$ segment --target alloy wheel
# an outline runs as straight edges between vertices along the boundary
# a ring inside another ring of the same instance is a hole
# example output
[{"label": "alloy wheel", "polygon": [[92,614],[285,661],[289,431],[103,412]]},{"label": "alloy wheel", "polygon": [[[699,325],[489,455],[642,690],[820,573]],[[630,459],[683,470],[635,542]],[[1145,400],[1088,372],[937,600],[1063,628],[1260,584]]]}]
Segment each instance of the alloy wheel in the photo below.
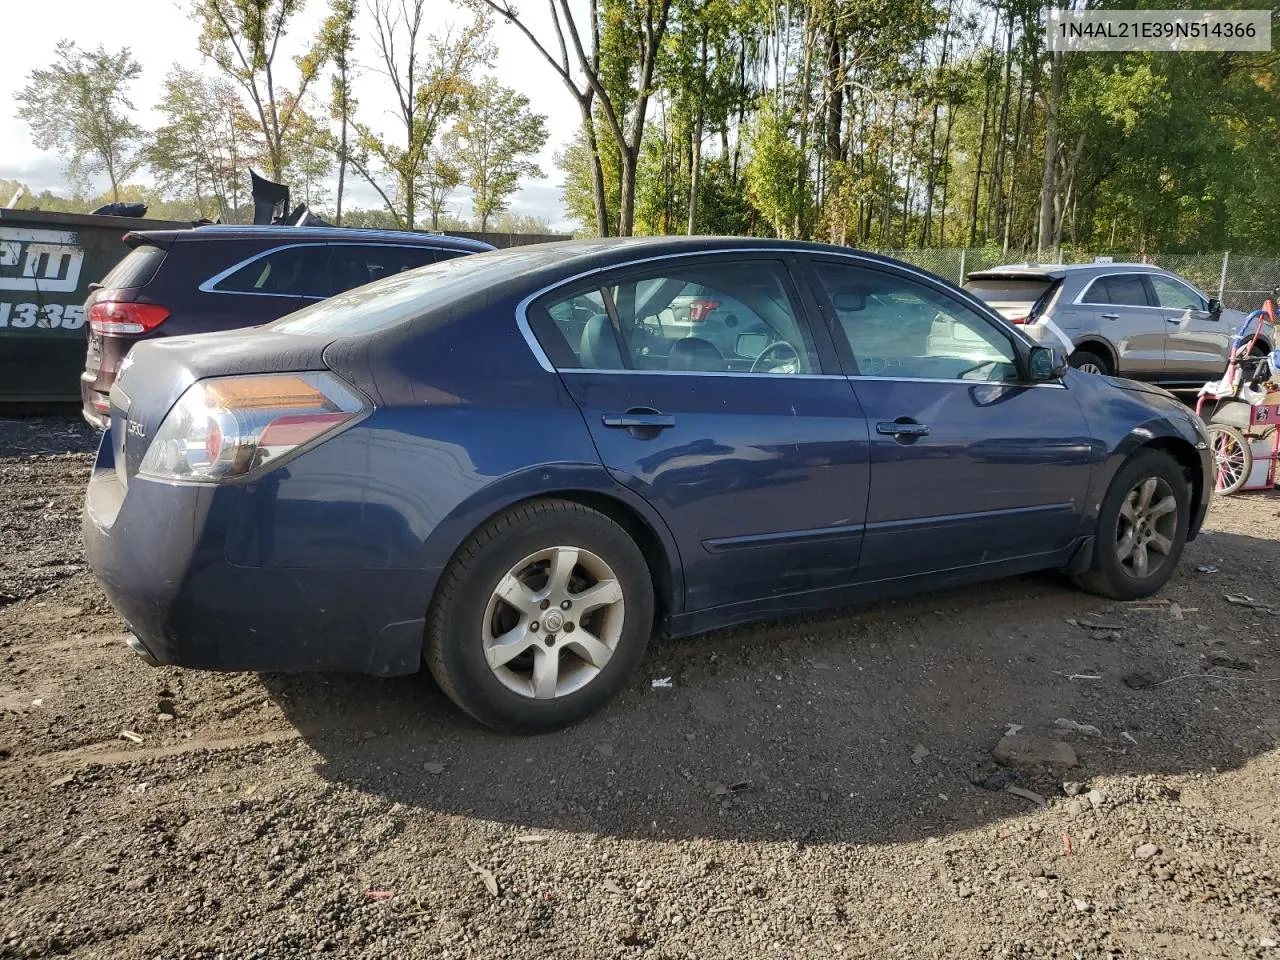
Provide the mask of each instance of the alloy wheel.
[{"label": "alloy wheel", "polygon": [[1084,362],[1077,367],[1081,372],[1100,375],[1104,372],[1098,364],[1091,362]]},{"label": "alloy wheel", "polygon": [[1172,550],[1178,522],[1177,500],[1168,482],[1161,477],[1146,477],[1133,486],[1126,494],[1120,509],[1115,550],[1121,569],[1133,579],[1145,579],[1158,572],[1167,561]]},{"label": "alloy wheel", "polygon": [[533,553],[512,566],[492,591],[483,619],[482,643],[486,662],[497,679],[510,691],[529,698],[546,699],[566,696],[586,686],[602,671],[614,654],[623,630],[625,606],[621,585],[610,566],[599,555],[575,546],[555,546]]}]

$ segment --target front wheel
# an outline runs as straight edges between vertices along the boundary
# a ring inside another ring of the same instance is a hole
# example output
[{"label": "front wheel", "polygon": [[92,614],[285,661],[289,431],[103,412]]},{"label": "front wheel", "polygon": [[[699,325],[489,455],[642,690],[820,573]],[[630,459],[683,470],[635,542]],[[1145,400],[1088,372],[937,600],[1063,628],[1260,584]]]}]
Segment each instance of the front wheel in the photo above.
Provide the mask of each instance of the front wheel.
[{"label": "front wheel", "polygon": [[1077,578],[1078,585],[1090,592],[1118,600],[1132,600],[1152,595],[1164,586],[1176,568],[1185,544],[1190,514],[1190,489],[1180,467],[1170,456],[1156,450],[1137,455],[1118,471],[1102,503],[1099,514],[1094,554],[1090,569]]},{"label": "front wheel", "polygon": [[1079,350],[1072,353],[1068,359],[1069,366],[1086,373],[1104,375],[1109,373],[1109,366],[1105,359],[1093,352],[1086,350]]},{"label": "front wheel", "polygon": [[428,615],[425,661],[442,690],[461,708],[482,723],[507,732],[532,733],[562,728],[598,709],[624,685],[639,664],[652,629],[654,612],[653,587],[644,555],[623,528],[602,513],[572,501],[546,500],[518,506],[488,523],[457,551],[442,577]]},{"label": "front wheel", "polygon": [[1222,495],[1234,494],[1244,486],[1251,472],[1253,463],[1251,447],[1242,432],[1235,427],[1224,424],[1210,424],[1208,428],[1210,446],[1214,456],[1215,482],[1215,493]]}]

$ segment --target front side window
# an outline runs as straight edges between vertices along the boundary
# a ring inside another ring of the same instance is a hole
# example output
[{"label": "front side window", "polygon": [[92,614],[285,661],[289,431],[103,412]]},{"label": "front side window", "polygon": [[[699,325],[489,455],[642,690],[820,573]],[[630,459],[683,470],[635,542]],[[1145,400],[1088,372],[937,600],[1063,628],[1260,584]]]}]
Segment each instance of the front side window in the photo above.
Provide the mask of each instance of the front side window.
[{"label": "front side window", "polygon": [[328,295],[327,264],[328,251],[324,244],[279,247],[247,262],[216,282],[211,289],[218,292],[298,297],[302,296],[323,297]]},{"label": "front side window", "polygon": [[562,368],[783,375],[820,373],[820,365],[810,330],[796,305],[782,264],[774,261],[701,262],[690,266],[665,265],[646,273],[631,273],[555,295],[530,317],[539,340],[554,364]]},{"label": "front side window", "polygon": [[949,296],[907,278],[850,264],[819,262],[814,264],[819,283],[831,306],[856,365],[858,375],[915,379],[949,379],[994,382],[1018,380],[1015,346],[1009,336],[990,321]]},{"label": "front side window", "polygon": [[1160,307],[1169,309],[1203,311],[1206,307],[1204,300],[1196,293],[1184,284],[1163,276],[1153,275],[1148,278]]}]

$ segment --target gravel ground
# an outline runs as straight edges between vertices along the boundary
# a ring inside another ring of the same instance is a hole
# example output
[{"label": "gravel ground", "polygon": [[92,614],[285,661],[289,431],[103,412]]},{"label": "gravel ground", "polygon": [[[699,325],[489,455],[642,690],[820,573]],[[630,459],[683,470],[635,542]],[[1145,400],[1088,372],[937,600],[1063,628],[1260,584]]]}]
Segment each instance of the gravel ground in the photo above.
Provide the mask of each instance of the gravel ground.
[{"label": "gravel ground", "polygon": [[72,418],[0,421],[0,957],[156,958],[437,957],[551,958],[654,957],[1258,957],[1280,960],[1280,682],[1280,570],[1280,497],[1253,494],[1220,502],[1158,603],[1118,604],[1083,595],[1050,574],[654,645],[638,678],[609,709],[568,731],[527,740],[490,734],[464,719],[425,678],[218,675],[149,668],[125,650],[121,624],[82,564],[78,516],[94,438]]}]

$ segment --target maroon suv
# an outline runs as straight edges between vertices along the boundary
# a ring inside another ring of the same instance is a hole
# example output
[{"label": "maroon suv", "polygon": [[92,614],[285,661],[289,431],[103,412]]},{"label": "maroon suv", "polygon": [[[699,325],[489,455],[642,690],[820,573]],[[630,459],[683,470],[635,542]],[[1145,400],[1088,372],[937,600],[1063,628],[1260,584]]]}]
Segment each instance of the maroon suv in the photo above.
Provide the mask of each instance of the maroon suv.
[{"label": "maroon suv", "polygon": [[494,248],[483,242],[432,234],[325,227],[265,226],[204,226],[191,229],[130,232],[123,239],[133,249],[98,285],[93,285],[85,306],[88,335],[86,362],[81,378],[84,419],[104,430],[109,412],[108,394],[128,350],[139,340],[254,326],[269,322],[312,302],[408,269]]}]

